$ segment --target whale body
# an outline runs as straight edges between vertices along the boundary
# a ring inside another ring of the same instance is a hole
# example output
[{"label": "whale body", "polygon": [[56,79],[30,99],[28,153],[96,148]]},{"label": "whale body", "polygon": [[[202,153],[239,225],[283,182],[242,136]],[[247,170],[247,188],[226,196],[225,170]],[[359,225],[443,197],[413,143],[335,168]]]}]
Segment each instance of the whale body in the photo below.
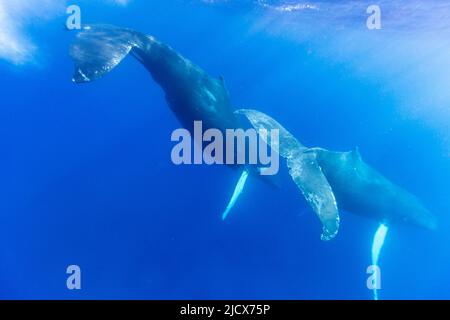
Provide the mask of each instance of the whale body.
[{"label": "whale body", "polygon": [[290,174],[308,202],[323,224],[322,240],[329,240],[335,237],[338,233],[340,221],[339,210],[345,211],[372,218],[384,226],[399,223],[404,223],[435,230],[437,226],[437,219],[422,204],[414,195],[393,183],[373,168],[363,161],[358,149],[347,152],[330,151],[322,148],[308,148],[304,146],[278,122],[269,116],[256,110],[243,109],[235,112],[239,114],[245,115],[256,129],[278,129],[280,133],[280,140],[278,145],[270,145],[273,149],[286,159]]}]

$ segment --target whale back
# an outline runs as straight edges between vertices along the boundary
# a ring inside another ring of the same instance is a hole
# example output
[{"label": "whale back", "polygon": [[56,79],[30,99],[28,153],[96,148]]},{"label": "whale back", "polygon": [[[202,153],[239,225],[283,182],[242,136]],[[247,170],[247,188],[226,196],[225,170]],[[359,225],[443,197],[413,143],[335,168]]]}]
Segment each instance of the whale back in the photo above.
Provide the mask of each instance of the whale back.
[{"label": "whale back", "polygon": [[317,149],[318,161],[333,190],[340,208],[340,209],[360,215],[377,219],[380,223],[403,223],[412,224],[430,229],[436,228],[437,223],[436,219],[423,205],[415,196],[392,182],[366,163],[362,159],[358,149],[347,152],[336,152],[323,149]]},{"label": "whale back", "polygon": [[133,50],[133,54],[138,58],[147,69],[155,80],[165,92],[166,99],[170,107],[184,127],[191,129],[194,121],[201,120],[205,128],[216,128],[222,130],[241,127],[237,118],[234,114],[228,92],[224,84],[223,78],[215,78],[211,77],[199,67],[184,57],[167,45],[153,39],[150,45],[139,47]]}]

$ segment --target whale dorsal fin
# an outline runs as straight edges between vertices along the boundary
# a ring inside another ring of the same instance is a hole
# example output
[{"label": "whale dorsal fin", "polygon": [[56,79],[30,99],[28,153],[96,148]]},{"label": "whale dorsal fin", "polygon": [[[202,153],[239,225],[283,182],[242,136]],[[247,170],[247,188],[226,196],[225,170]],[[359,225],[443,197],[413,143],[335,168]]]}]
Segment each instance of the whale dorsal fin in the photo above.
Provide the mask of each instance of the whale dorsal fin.
[{"label": "whale dorsal fin", "polygon": [[219,90],[220,93],[220,90],[223,94],[225,98],[229,100],[229,93],[227,87],[226,88],[224,77],[221,75],[216,78],[210,78],[213,79],[215,84]]},{"label": "whale dorsal fin", "polygon": [[362,161],[361,154],[360,155],[359,147],[355,147],[350,153],[354,161],[358,162]]},{"label": "whale dorsal fin", "polygon": [[217,79],[217,80],[219,84],[225,92],[229,92],[228,91],[225,84],[225,80],[223,76],[221,74]]}]

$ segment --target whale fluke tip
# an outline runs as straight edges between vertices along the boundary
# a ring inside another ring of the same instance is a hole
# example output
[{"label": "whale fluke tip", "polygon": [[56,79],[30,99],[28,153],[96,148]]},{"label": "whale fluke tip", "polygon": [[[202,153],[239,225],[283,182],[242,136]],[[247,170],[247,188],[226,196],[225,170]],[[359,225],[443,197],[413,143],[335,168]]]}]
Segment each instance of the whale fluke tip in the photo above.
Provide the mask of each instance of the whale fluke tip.
[{"label": "whale fluke tip", "polygon": [[73,77],[75,83],[83,83],[92,81],[100,78],[113,69],[125,58],[136,45],[135,40],[136,33],[132,31],[112,26],[100,25],[87,25],[82,28],[81,32],[78,33],[76,39],[70,49],[70,53],[75,65],[75,72]]}]

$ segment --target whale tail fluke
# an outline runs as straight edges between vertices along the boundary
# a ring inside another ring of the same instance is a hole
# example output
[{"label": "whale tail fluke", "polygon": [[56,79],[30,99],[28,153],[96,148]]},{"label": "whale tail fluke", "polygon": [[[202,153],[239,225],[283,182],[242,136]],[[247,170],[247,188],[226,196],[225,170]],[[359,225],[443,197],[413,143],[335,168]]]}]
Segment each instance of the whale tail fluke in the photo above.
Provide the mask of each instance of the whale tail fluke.
[{"label": "whale tail fluke", "polygon": [[321,221],[323,228],[321,238],[324,242],[332,239],[338,234],[340,220],[336,200],[333,191],[318,162],[314,150],[303,146],[296,138],[274,119],[263,113],[255,110],[245,109],[241,109],[234,112],[237,114],[245,115],[255,129],[259,131],[261,129],[271,130],[275,129],[279,130],[279,141],[266,141],[274,151],[287,160],[290,175],[302,193],[304,197]]},{"label": "whale tail fluke", "polygon": [[85,25],[77,35],[76,39],[70,49],[70,54],[75,64],[75,69],[73,81],[77,83],[83,83],[92,81],[100,78],[113,69],[129,54],[133,47],[137,46],[138,33],[132,30],[120,28],[108,25]]}]

